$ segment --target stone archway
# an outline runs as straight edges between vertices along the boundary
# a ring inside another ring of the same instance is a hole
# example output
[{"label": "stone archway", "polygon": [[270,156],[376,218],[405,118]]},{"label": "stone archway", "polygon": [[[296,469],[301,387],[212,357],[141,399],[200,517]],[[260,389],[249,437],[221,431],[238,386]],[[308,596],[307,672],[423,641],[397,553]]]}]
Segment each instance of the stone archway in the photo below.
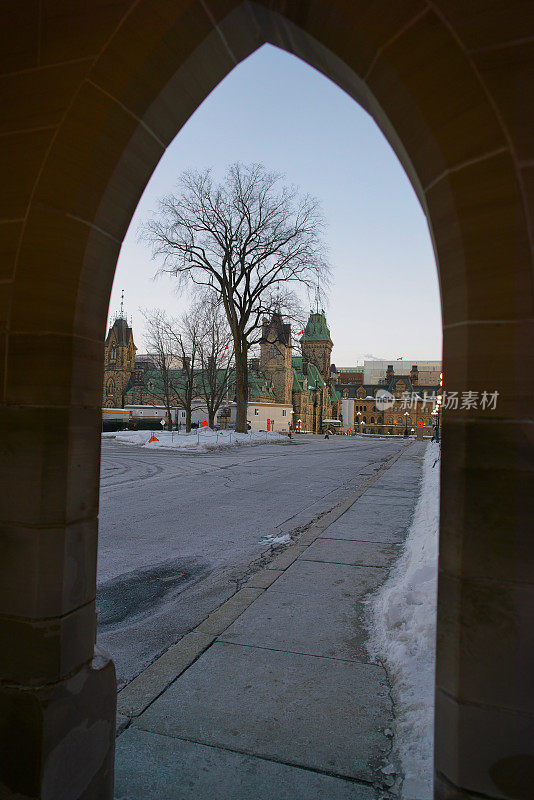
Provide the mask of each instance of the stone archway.
[{"label": "stone archway", "polygon": [[444,372],[450,389],[500,392],[495,412],[450,411],[444,421],[438,641],[436,797],[526,797],[532,783],[532,728],[528,628],[532,603],[532,336],[532,194],[534,183],[532,113],[533,30],[528,4],[483,0],[464,4],[451,0],[298,0],[129,0],[72,2],[5,0],[0,9],[0,25],[7,35],[0,62],[3,97],[1,225],[3,336],[2,428],[4,482],[0,571],[0,717],[1,787],[7,796],[68,798],[111,797],[115,691],[113,665],[93,654],[101,393],[105,324],[110,289],[120,245],[142,190],[166,146],[209,91],[242,59],[266,41],[286,49],[329,76],[367,109],[394,147],[427,214],[439,266],[444,328]]}]

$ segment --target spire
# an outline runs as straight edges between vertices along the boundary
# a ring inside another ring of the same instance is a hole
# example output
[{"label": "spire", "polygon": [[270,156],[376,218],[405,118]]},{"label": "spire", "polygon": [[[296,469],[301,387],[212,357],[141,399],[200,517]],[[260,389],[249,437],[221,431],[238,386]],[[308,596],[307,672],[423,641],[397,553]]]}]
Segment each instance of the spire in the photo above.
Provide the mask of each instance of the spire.
[{"label": "spire", "polygon": [[317,283],[315,295],[315,313],[319,314],[320,312],[320,290],[319,281],[317,281]]},{"label": "spire", "polygon": [[122,289],[121,296],[120,316],[121,319],[124,319],[124,289]]},{"label": "spire", "polygon": [[310,313],[312,314],[321,315],[325,316],[325,311],[321,301],[321,290],[319,280],[318,278],[316,287],[314,303],[311,309]]}]

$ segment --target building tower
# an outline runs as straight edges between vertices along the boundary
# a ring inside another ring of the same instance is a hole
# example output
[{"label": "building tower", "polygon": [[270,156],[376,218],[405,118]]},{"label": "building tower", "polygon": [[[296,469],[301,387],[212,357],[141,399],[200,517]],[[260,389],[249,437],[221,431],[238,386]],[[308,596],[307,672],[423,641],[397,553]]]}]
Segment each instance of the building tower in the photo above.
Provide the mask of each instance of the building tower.
[{"label": "building tower", "polygon": [[319,310],[319,297],[317,293],[315,310],[311,311],[303,335],[300,340],[304,362],[309,362],[315,365],[318,369],[326,383],[330,377],[330,360],[333,343],[330,337],[330,332],[327,323],[324,309]]},{"label": "building tower", "polygon": [[291,325],[284,323],[280,312],[276,311],[268,318],[264,318],[262,325],[262,337],[260,341],[260,369],[263,373],[272,383],[275,396],[277,402],[290,405],[292,401],[292,390],[293,378],[291,360],[292,356]]},{"label": "building tower", "polygon": [[128,323],[124,311],[124,290],[121,296],[121,305],[120,310],[109,330],[105,342],[104,373],[103,406],[108,407],[121,408],[124,404],[123,400],[125,391],[135,370],[135,355],[136,349],[133,338],[132,328]]}]

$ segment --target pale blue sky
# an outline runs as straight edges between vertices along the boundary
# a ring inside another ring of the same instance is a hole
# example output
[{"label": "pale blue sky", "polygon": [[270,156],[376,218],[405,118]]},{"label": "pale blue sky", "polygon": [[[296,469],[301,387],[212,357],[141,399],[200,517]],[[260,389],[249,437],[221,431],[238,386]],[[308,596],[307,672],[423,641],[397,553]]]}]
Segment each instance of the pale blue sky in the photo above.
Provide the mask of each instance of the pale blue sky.
[{"label": "pale blue sky", "polygon": [[173,317],[185,309],[188,301],[174,292],[172,278],[153,279],[156,266],[145,246],[137,242],[137,227],[156,206],[159,197],[174,190],[177,175],[185,169],[211,166],[220,173],[233,161],[264,163],[268,169],[284,173],[290,183],[320,199],[328,223],[327,234],[333,278],[326,314],[334,343],[333,360],[338,366],[348,366],[370,355],[381,358],[441,359],[441,314],[435,262],[425,217],[407,177],[391,148],[370,116],[338,87],[297,58],[271,46],[264,46],[233,70],[208,97],[174,139],[158,165],[140,201],[121,250],[110,305],[111,316],[120,306],[120,290],[125,289],[125,310],[133,317],[134,337],[139,350],[144,351],[142,308],[165,308]]}]

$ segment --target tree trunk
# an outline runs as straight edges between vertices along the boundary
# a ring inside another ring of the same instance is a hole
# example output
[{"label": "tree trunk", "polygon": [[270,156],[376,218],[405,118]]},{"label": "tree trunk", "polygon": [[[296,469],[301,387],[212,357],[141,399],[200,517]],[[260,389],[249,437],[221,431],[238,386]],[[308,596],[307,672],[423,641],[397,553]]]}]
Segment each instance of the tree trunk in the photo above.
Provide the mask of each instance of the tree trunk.
[{"label": "tree trunk", "polygon": [[189,433],[191,430],[191,407],[189,404],[186,409],[186,433]]},{"label": "tree trunk", "polygon": [[208,410],[208,419],[209,427],[214,430],[215,424],[215,412],[212,410]]},{"label": "tree trunk", "polygon": [[235,358],[236,382],[236,402],[237,402],[235,431],[247,433],[248,386],[248,363],[247,358],[248,352],[246,347],[238,352],[236,347]]},{"label": "tree trunk", "polygon": [[166,408],[167,412],[168,422],[168,430],[172,430],[172,418],[170,402],[167,402]]}]

